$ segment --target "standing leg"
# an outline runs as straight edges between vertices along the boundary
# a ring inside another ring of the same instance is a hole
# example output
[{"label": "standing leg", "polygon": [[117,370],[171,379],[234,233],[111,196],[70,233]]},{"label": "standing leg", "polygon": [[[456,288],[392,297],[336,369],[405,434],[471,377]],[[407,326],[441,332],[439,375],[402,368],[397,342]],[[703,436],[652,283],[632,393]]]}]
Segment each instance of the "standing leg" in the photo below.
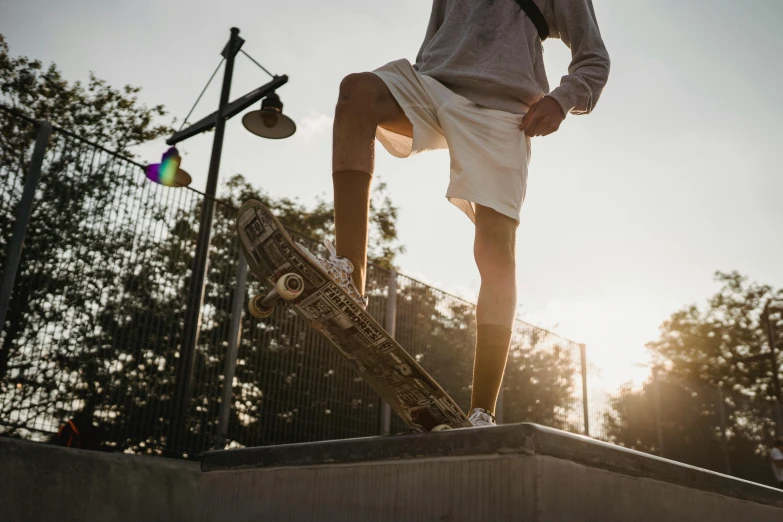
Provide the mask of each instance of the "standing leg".
[{"label": "standing leg", "polygon": [[476,312],[477,320],[477,340],[474,366],[471,411],[475,408],[482,408],[494,414],[496,403],[504,372],[509,349],[516,304],[515,255],[515,239],[518,222],[487,207],[476,205],[476,232],[474,246],[474,255],[481,277],[481,284]]},{"label": "standing leg", "polygon": [[365,292],[370,195],[370,188],[374,165],[374,144],[376,128],[379,125],[407,136],[412,136],[412,125],[382,80],[372,72],[348,75],[341,83],[333,130],[333,171],[336,244],[337,254],[348,258],[354,266],[353,281],[361,295]]}]

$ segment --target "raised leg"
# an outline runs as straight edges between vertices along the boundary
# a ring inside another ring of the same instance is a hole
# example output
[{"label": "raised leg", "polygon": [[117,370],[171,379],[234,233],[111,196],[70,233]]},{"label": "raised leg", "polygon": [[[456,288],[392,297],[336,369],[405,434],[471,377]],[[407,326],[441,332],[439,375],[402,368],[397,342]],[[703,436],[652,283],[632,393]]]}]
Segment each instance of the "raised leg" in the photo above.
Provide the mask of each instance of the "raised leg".
[{"label": "raised leg", "polygon": [[494,413],[498,395],[507,359],[516,304],[516,292],[515,239],[518,222],[487,207],[477,205],[476,214],[476,232],[474,246],[474,255],[481,277],[481,284],[476,313],[478,326],[472,390],[471,408],[481,408]]},{"label": "raised leg", "polygon": [[374,142],[376,129],[379,125],[404,135],[412,136],[412,125],[382,80],[374,73],[359,73],[347,76],[341,83],[339,97],[336,108],[333,132],[333,173],[336,244],[337,254],[348,258],[354,266],[353,280],[359,292],[364,294],[366,273],[369,220],[370,188],[374,165]]}]

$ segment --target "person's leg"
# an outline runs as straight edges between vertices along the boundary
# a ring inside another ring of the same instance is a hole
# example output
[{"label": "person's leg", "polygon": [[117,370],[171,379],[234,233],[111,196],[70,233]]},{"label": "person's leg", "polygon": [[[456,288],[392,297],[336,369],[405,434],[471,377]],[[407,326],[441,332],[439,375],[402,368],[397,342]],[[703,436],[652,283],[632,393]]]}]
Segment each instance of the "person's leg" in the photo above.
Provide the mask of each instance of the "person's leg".
[{"label": "person's leg", "polygon": [[515,240],[518,221],[484,206],[476,205],[474,255],[481,277],[481,286],[476,310],[477,328],[477,340],[474,366],[471,411],[475,408],[482,408],[494,414],[497,399],[507,359],[516,307],[515,252]]},{"label": "person's leg", "polygon": [[348,258],[354,266],[353,280],[360,293],[364,295],[365,287],[369,218],[370,188],[374,165],[374,144],[376,127],[380,126],[406,136],[412,136],[412,125],[384,82],[374,73],[357,73],[348,76],[341,82],[333,130],[333,171],[336,244],[337,254]]}]

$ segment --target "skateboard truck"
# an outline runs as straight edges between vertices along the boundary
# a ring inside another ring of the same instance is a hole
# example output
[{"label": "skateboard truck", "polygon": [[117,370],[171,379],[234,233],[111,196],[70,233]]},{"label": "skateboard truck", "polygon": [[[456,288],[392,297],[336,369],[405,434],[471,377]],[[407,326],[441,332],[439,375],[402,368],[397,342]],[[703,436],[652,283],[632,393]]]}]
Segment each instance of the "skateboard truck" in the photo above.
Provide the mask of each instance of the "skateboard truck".
[{"label": "skateboard truck", "polygon": [[275,306],[280,299],[287,302],[294,300],[301,295],[304,289],[304,280],[300,275],[293,273],[287,273],[280,277],[277,281],[274,288],[268,293],[262,293],[251,296],[248,305],[249,311],[256,319],[263,319],[272,314]]}]

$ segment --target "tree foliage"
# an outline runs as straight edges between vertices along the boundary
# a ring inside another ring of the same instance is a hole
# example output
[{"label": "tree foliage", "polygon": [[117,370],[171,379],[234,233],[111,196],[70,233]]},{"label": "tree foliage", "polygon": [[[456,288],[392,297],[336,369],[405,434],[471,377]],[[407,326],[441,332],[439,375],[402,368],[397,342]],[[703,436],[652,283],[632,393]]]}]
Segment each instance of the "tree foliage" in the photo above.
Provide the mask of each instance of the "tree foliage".
[{"label": "tree foliage", "polygon": [[112,150],[128,155],[133,146],[170,134],[174,129],[157,121],[167,114],[163,106],[148,107],[139,102],[138,95],[141,88],[129,85],[116,90],[104,80],[97,78],[91,71],[87,85],[77,81],[69,84],[55,64],[45,66],[39,61],[23,56],[14,57],[10,55],[9,47],[4,37],[0,33],[0,100],[29,118],[40,121],[49,121],[72,132],[85,139],[96,142]]},{"label": "tree foliage", "polygon": [[753,282],[736,272],[726,273],[717,272],[716,280],[721,286],[720,290],[709,299],[705,308],[692,305],[674,313],[661,327],[661,334],[659,339],[648,344],[648,348],[655,354],[657,363],[665,368],[671,375],[684,379],[694,379],[702,383],[720,384],[734,390],[747,392],[763,400],[771,400],[773,393],[769,361],[741,362],[743,358],[769,351],[769,344],[766,332],[766,319],[762,316],[766,302],[783,300],[783,292],[775,290],[771,287]]},{"label": "tree foliage", "polygon": [[[81,140],[57,132],[52,135],[37,190],[20,265],[0,345],[0,417],[12,421],[9,429],[16,430],[18,423],[47,431],[62,418],[61,412],[81,407],[67,386],[78,382],[79,395],[89,395],[100,386],[93,378],[102,361],[94,355],[107,347],[94,339],[103,335],[90,309],[104,305],[118,279],[116,271],[133,239],[133,227],[120,225],[115,215],[96,219],[96,214],[113,207],[133,190],[126,184],[130,170],[112,157],[94,149]],[[73,135],[97,140],[125,155],[133,145],[167,134],[171,129],[154,121],[165,113],[161,107],[149,108],[138,102],[138,88],[114,89],[92,75],[88,85],[68,84],[54,65],[45,68],[39,61],[11,56],[5,39],[0,35],[0,96],[5,107],[0,115],[0,169],[3,174],[3,197],[0,212],[0,258],[4,259],[30,161],[31,148],[38,131],[37,126],[19,115],[67,126]],[[22,422],[27,415],[37,419],[35,423]]]},{"label": "tree foliage", "polygon": [[[654,355],[657,376],[638,390],[627,387],[612,401],[613,411],[607,415],[607,431],[612,440],[629,447],[658,454],[695,465],[724,472],[730,469],[733,474],[761,482],[769,482],[770,478],[765,456],[775,434],[775,402],[772,371],[782,372],[779,362],[774,369],[768,358],[742,362],[743,358],[770,352],[766,330],[767,320],[764,310],[766,304],[780,301],[783,293],[769,286],[752,282],[737,272],[725,273],[718,272],[715,279],[721,286],[717,293],[708,299],[705,307],[690,305],[674,313],[661,325],[659,338],[647,345]],[[777,347],[783,341],[778,328]]]}]

